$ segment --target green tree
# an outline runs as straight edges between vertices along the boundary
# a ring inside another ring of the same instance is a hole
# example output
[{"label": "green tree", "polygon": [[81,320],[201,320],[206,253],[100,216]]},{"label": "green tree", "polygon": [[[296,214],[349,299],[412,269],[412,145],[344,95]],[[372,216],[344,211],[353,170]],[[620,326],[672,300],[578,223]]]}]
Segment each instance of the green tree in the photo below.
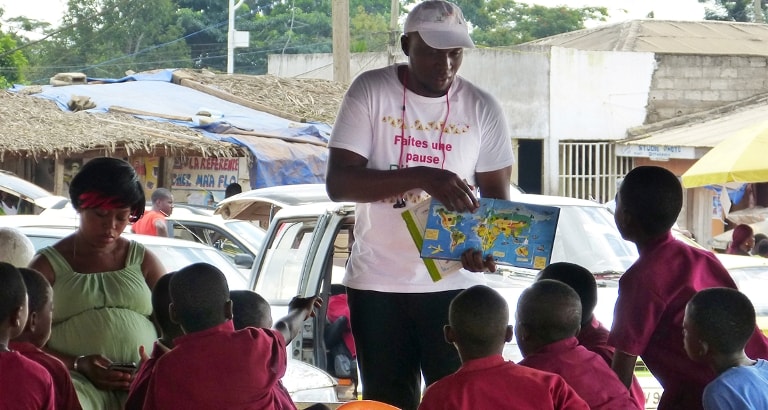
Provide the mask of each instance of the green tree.
[{"label": "green tree", "polygon": [[[5,88],[11,87],[14,83],[20,83],[24,82],[23,70],[27,67],[28,62],[22,51],[17,49],[18,45],[14,34],[5,32],[5,28],[0,25],[0,87]],[[0,7],[0,19],[5,11]]]},{"label": "green tree", "polygon": [[40,64],[36,77],[47,78],[59,71],[80,71],[95,77],[122,77],[127,70],[140,71],[158,68],[190,66],[189,54],[176,13],[176,5],[170,0],[137,1],[127,0],[69,0],[67,12],[63,18],[62,27],[56,35],[37,50],[40,58],[35,61]]},{"label": "green tree", "polygon": [[[755,22],[755,0],[699,0],[699,3],[705,3],[705,20],[745,22]],[[764,16],[763,20],[766,21],[766,7],[768,7],[768,0],[761,0],[761,12]]]},{"label": "green tree", "polygon": [[457,2],[465,11],[465,15],[474,27],[472,34],[473,39],[478,45],[491,47],[517,44],[562,33],[585,28],[585,21],[604,21],[609,16],[606,7],[590,7],[572,8],[563,6],[549,7],[520,3],[510,0],[470,0],[465,3],[461,1]]}]

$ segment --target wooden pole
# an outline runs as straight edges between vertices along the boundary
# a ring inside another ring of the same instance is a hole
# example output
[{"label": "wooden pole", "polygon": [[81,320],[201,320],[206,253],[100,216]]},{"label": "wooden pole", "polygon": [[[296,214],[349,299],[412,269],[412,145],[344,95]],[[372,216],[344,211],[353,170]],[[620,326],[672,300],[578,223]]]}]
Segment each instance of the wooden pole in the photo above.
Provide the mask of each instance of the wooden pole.
[{"label": "wooden pole", "polygon": [[389,65],[393,65],[396,61],[396,57],[398,42],[399,27],[398,23],[399,15],[399,0],[391,0],[391,7],[390,32],[388,48],[388,61]]},{"label": "wooden pole", "polygon": [[761,24],[765,23],[764,14],[763,15],[762,5],[762,1],[760,0],[755,0],[753,1],[754,7],[754,16],[755,14],[754,22],[760,24]]},{"label": "wooden pole", "polygon": [[333,49],[333,80],[345,84],[351,83],[350,64],[349,16],[349,0],[332,0],[332,27]]}]

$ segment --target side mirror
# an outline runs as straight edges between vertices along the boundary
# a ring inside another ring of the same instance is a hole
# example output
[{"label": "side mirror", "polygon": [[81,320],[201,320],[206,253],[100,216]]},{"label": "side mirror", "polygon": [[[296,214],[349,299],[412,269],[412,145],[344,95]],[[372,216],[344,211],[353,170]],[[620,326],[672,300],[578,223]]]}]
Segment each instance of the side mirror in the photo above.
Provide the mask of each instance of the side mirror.
[{"label": "side mirror", "polygon": [[246,268],[251,268],[254,262],[254,257],[250,255],[246,254],[237,254],[234,258],[234,262],[236,266]]}]

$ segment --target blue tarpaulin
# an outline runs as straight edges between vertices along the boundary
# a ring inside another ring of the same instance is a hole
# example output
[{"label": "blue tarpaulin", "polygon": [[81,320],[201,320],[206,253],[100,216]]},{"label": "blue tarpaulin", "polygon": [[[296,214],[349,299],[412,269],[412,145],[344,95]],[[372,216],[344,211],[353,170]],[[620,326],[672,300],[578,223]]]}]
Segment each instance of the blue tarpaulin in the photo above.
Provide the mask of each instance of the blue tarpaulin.
[{"label": "blue tarpaulin", "polygon": [[[171,83],[173,70],[163,70],[155,73],[142,73],[119,79],[97,79],[105,84],[72,85],[55,87],[46,85],[36,96],[53,100],[62,110],[69,111],[68,104],[73,96],[88,96],[97,106],[86,111],[97,114],[106,112],[113,106],[177,117],[190,117],[191,121],[170,120],[153,116],[139,116],[143,119],[168,122],[197,129],[206,137],[247,147],[254,157],[253,165],[249,173],[252,188],[272,186],[323,182],[327,157],[326,143],[330,134],[331,126],[321,123],[298,123],[233,103],[187,87]],[[212,114],[213,123],[201,124],[196,113],[206,111]]]}]

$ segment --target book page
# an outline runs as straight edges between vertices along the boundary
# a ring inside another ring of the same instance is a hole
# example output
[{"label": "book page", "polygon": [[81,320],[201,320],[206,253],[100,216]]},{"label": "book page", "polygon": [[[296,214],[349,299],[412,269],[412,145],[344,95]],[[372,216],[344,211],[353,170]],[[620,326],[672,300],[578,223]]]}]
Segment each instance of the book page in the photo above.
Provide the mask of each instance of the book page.
[{"label": "book page", "polygon": [[480,198],[480,208],[473,212],[455,212],[447,210],[439,201],[432,200],[428,211],[420,217],[426,218],[420,255],[425,258],[458,260],[467,249],[480,249],[484,257],[491,255],[496,262],[531,269],[542,269],[549,263],[560,211],[557,207],[494,199]]},{"label": "book page", "polygon": [[[429,218],[431,199],[426,199],[403,212],[402,216],[409,232],[414,241],[417,251],[421,252],[423,244],[423,235],[427,221]],[[457,271],[463,266],[460,261],[444,259],[440,260],[421,256],[433,281],[437,282],[445,275]]]}]

